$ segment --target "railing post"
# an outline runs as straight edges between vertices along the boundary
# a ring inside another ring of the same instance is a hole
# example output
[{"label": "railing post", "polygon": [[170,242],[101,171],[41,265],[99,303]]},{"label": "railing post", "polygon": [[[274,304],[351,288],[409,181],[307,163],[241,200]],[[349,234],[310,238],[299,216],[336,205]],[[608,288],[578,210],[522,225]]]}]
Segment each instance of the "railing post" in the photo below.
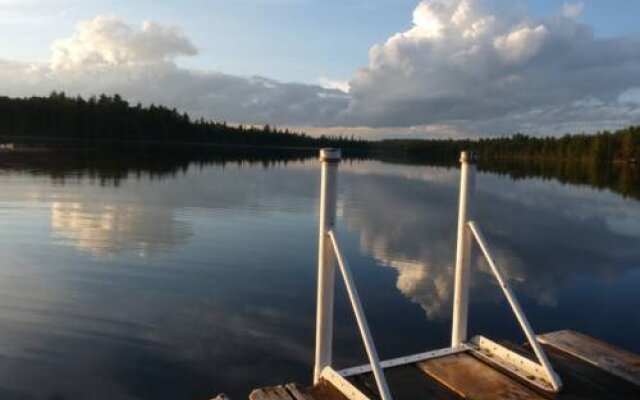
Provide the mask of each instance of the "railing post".
[{"label": "railing post", "polygon": [[316,341],[314,375],[314,384],[318,382],[323,369],[332,364],[333,316],[334,300],[335,272],[335,258],[328,233],[334,227],[336,212],[336,187],[338,165],[341,158],[340,149],[322,149],[320,153],[321,171],[321,185],[319,215],[318,277],[317,290]]},{"label": "railing post", "polygon": [[467,222],[471,217],[471,207],[472,197],[475,185],[475,170],[474,157],[473,153],[465,151],[461,153],[461,172],[457,234],[454,293],[451,346],[455,348],[467,341],[467,328],[469,295],[470,273],[471,246],[472,242],[471,232],[467,227]]}]

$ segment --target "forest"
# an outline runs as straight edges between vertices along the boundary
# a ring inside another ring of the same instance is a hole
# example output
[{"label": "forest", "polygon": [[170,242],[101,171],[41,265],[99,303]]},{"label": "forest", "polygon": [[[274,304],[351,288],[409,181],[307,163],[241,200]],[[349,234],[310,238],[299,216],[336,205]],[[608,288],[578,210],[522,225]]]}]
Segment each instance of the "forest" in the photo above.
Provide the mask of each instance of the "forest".
[{"label": "forest", "polygon": [[401,159],[409,162],[455,164],[461,150],[474,150],[483,164],[495,164],[500,161],[575,162],[597,165],[604,163],[636,163],[640,158],[640,126],[633,126],[612,132],[605,131],[594,134],[577,134],[560,136],[536,137],[518,134],[512,136],[476,139],[439,139],[413,140],[391,139],[379,141],[332,136],[315,137],[269,126],[234,126],[221,122],[193,118],[185,113],[159,105],[132,105],[117,94],[110,96],[104,94],[86,99],[68,96],[61,92],[53,92],[47,97],[10,98],[0,96],[0,136],[17,141],[21,138],[47,140],[118,142],[184,143],[304,148],[335,147],[354,150],[381,158]]},{"label": "forest", "polygon": [[535,137],[519,134],[508,137],[456,140],[386,140],[381,143],[382,147],[402,156],[414,161],[427,160],[446,162],[456,162],[461,151],[466,150],[474,151],[481,162],[491,163],[499,160],[542,161],[555,161],[560,160],[572,162],[609,163],[615,162],[636,163],[640,158],[640,126],[632,126],[614,132],[608,131],[599,132],[595,134],[569,134],[559,137]]},{"label": "forest", "polygon": [[18,98],[0,97],[0,136],[5,137],[54,141],[59,140],[114,142],[197,143],[228,145],[295,147],[330,147],[357,148],[366,146],[365,141],[338,137],[311,137],[302,133],[291,132],[287,129],[282,130],[269,126],[233,126],[226,123],[206,120],[202,118],[193,119],[187,114],[159,105],[142,106],[140,103],[132,105],[117,94],[110,96],[104,94],[86,99],[79,97],[70,97],[61,92],[53,92],[47,97],[38,97]]}]

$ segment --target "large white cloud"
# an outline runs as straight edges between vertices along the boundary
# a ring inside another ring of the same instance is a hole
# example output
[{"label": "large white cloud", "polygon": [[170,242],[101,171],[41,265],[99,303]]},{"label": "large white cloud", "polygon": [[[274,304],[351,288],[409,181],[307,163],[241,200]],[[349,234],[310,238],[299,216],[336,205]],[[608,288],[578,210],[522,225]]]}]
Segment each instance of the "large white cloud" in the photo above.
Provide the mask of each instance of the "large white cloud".
[{"label": "large white cloud", "polygon": [[177,57],[196,55],[198,50],[176,27],[164,26],[154,22],[146,22],[138,29],[126,24],[121,18],[113,16],[100,16],[78,24],[76,33],[71,37],[54,41],[52,59],[48,63],[30,64],[0,60],[0,94],[16,96],[38,94],[46,94],[53,90],[63,90],[70,94],[90,95],[104,93],[119,93],[129,100],[166,105],[190,112],[194,115],[235,122],[310,125],[318,125],[332,119],[346,107],[348,100],[345,93],[336,89],[325,89],[319,86],[294,83],[284,83],[262,77],[242,77],[217,72],[193,70],[179,67],[175,61]]},{"label": "large white cloud", "polygon": [[[622,105],[619,100],[620,95],[631,88],[640,86],[640,36],[597,38],[591,28],[560,14],[544,17],[537,17],[512,6],[512,2],[425,0],[414,11],[414,26],[408,31],[394,35],[383,44],[374,46],[370,52],[370,65],[358,71],[350,83],[351,100],[348,112],[360,123],[379,126],[399,126],[441,123],[454,125],[470,130],[505,130],[509,132],[522,128],[530,130],[539,122],[543,128],[553,128],[560,124],[612,120],[621,124],[638,121],[639,109]],[[576,14],[577,10],[565,7],[565,14]]]},{"label": "large white cloud", "polygon": [[114,16],[99,16],[94,19],[78,24],[77,33],[69,38],[58,40],[53,44],[52,66],[54,69],[67,68],[73,69],[85,67],[130,65],[141,63],[152,63],[166,61],[178,55],[194,55],[198,52],[191,42],[176,28],[163,26],[157,23],[148,21],[143,24],[141,30],[134,30],[119,18]]},{"label": "large white cloud", "polygon": [[146,21],[141,27],[132,27],[118,17],[102,16],[80,23],[74,36],[55,41],[51,60],[39,65],[0,60],[0,93],[11,95],[45,94],[54,89],[85,95],[117,92],[134,101],[166,104],[199,116],[239,123],[303,126],[313,131],[385,135],[427,136],[499,134],[520,131],[534,134],[610,128],[640,122],[640,37],[632,35],[606,38],[597,37],[591,28],[575,20],[583,10],[582,2],[560,4],[556,14],[544,17],[534,16],[516,2],[497,0],[422,0],[414,10],[412,27],[371,48],[369,65],[358,70],[348,82],[336,82],[323,78],[320,85],[285,83],[262,77],[246,77],[180,67],[176,57],[197,55],[197,47],[177,28]]}]

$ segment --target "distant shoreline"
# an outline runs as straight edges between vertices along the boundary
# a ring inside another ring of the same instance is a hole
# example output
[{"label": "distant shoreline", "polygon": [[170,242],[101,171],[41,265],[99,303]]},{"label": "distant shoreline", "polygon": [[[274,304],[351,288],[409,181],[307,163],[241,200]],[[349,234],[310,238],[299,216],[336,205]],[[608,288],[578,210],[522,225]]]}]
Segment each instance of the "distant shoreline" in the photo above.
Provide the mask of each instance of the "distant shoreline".
[{"label": "distant shoreline", "polygon": [[605,131],[594,134],[579,134],[549,137],[536,137],[520,134],[504,137],[465,139],[388,139],[376,141],[344,136],[328,136],[312,137],[304,133],[267,125],[259,126],[229,125],[225,122],[197,119],[166,106],[130,104],[119,95],[108,96],[104,94],[86,99],[68,96],[60,92],[53,92],[47,97],[10,98],[0,96],[0,140],[17,143],[58,147],[71,144],[75,147],[102,145],[113,146],[149,146],[238,149],[256,151],[283,151],[312,152],[324,147],[337,147],[348,153],[364,156],[398,158],[418,163],[456,163],[461,150],[475,151],[482,162],[491,163],[506,161],[539,162],[588,162],[602,165],[615,163],[636,165],[640,157],[640,126],[633,126],[613,132]]}]

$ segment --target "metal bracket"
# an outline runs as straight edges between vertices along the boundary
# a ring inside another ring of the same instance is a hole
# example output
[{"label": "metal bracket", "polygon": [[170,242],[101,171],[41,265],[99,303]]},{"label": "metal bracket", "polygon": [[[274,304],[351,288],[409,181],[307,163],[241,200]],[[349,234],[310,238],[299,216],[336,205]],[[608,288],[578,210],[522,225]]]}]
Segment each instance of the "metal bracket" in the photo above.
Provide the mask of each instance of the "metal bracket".
[{"label": "metal bracket", "polygon": [[[384,369],[405,365],[427,360],[446,356],[468,351],[474,348],[463,343],[460,347],[454,348],[445,348],[419,353],[382,361],[380,362],[380,366]],[[347,377],[367,373],[372,371],[371,363],[348,368],[337,371],[342,377]]]},{"label": "metal bracket", "polygon": [[545,391],[555,392],[553,385],[548,380],[543,366],[509,349],[482,336],[475,336],[469,343],[472,347],[472,354],[485,362],[502,370],[520,379]]}]

